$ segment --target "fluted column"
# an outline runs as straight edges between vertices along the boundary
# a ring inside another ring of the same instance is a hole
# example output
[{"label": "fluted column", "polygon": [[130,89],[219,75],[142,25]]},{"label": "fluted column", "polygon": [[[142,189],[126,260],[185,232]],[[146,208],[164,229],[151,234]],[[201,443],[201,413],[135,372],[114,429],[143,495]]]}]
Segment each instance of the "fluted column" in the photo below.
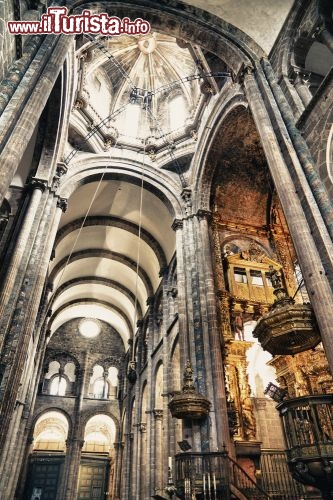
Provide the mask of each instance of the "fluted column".
[{"label": "fluted column", "polygon": [[128,500],[132,500],[130,494],[131,496],[131,468],[132,458],[133,440],[134,436],[132,432],[129,432],[124,435],[125,440],[124,443],[125,448],[124,451],[123,469],[122,476],[122,486],[121,499]]},{"label": "fluted column", "polygon": [[285,162],[268,114],[263,102],[255,77],[251,70],[244,74],[244,85],[249,104],[256,126],[261,138],[262,144],[271,174],[288,224],[305,282],[321,333],[323,343],[329,362],[331,370],[333,370],[333,339],[332,335],[333,311],[333,298],[331,288],[322,265],[321,259],[311,233],[311,229],[304,214],[299,197],[295,191],[295,186]]},{"label": "fluted column", "polygon": [[[307,207],[308,217],[313,219],[313,231],[317,233],[318,241],[322,241],[326,247],[329,243],[329,236],[333,239],[333,205],[321,180],[318,173],[309,149],[305,141],[296,125],[294,116],[288,103],[277,81],[273,70],[270,63],[267,59],[263,58],[261,64],[264,75],[262,75],[260,67],[257,70],[257,77],[260,84],[261,94],[258,88],[255,90],[256,98],[263,106],[263,96],[266,98],[267,106],[274,115],[275,129],[275,140],[278,135],[281,144],[285,149],[285,155],[288,159],[295,174],[294,190],[296,185],[304,199],[303,202]],[[250,98],[249,102],[251,109],[255,102]],[[332,267],[332,254],[327,257],[329,258]],[[270,128],[273,128],[269,118],[267,116]],[[249,82],[249,76],[244,81]],[[257,86],[255,78],[253,83]]]},{"label": "fluted column", "polygon": [[178,294],[177,292],[178,310],[179,335],[180,355],[181,365],[185,367],[185,363],[188,358],[187,333],[187,300],[186,287],[184,251],[183,248],[183,229],[184,225],[183,220],[175,219],[171,228],[176,232],[176,244],[177,266],[177,284]]}]

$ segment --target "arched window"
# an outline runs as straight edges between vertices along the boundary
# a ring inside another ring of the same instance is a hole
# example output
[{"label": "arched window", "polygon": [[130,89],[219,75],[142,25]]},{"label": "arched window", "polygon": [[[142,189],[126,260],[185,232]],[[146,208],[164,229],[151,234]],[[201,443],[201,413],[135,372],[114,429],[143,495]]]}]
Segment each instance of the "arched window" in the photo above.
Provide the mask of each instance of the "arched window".
[{"label": "arched window", "polygon": [[34,433],[34,444],[33,446],[34,450],[60,451],[64,451],[66,447],[66,441],[68,434],[68,422],[66,417],[61,413],[57,411],[49,411],[40,416],[35,424]]},{"label": "arched window", "polygon": [[67,356],[57,356],[59,357],[48,362],[47,366],[47,370],[44,377],[42,388],[42,392],[46,394],[63,396],[66,395],[73,394],[75,389],[76,373],[76,367],[74,361],[69,361]]},{"label": "arched window", "polygon": [[64,396],[66,392],[67,384],[65,377],[58,375],[52,379],[50,386],[50,394],[53,395]]},{"label": "arched window", "polygon": [[107,415],[94,415],[87,423],[85,429],[83,452],[88,453],[92,453],[111,454],[112,446],[115,440],[116,432],[116,428],[112,419]]},{"label": "arched window", "polygon": [[94,398],[99,399],[107,399],[108,397],[108,383],[104,378],[100,378],[95,381],[93,390]]}]

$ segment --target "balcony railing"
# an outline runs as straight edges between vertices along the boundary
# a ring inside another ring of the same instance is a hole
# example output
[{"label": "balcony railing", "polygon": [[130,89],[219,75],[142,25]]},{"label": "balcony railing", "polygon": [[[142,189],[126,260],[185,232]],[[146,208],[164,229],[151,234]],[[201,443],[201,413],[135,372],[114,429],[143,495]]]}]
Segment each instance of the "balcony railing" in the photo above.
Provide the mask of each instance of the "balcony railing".
[{"label": "balcony railing", "polygon": [[178,497],[185,500],[191,500],[194,498],[197,500],[231,500],[232,494],[237,497],[237,493],[248,499],[265,500],[270,498],[237,463],[228,456],[227,452],[208,452],[206,453],[182,453],[176,455],[176,475],[175,482]]},{"label": "balcony railing", "polygon": [[333,498],[333,394],[307,396],[284,401],[277,406],[282,418],[287,447],[288,464],[293,475],[300,482],[317,487],[322,491],[324,498]]}]

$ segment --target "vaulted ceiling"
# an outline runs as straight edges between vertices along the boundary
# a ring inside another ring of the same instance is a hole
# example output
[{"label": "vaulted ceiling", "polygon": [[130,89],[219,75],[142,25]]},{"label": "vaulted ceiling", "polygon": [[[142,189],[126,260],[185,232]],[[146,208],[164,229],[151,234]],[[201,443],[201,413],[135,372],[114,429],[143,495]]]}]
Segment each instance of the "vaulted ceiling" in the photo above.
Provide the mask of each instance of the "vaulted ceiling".
[{"label": "vaulted ceiling", "polygon": [[203,9],[219,17],[243,31],[257,42],[260,47],[268,53],[271,49],[284,22],[295,0],[292,0],[256,0],[184,0],[184,3]]}]

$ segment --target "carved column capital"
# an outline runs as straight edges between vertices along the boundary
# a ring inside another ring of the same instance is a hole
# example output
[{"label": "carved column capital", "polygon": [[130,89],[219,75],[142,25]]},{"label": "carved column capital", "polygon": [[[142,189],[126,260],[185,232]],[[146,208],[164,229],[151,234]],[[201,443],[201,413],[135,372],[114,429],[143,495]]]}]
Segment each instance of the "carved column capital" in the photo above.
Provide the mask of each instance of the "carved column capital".
[{"label": "carved column capital", "polygon": [[64,162],[59,162],[57,165],[55,174],[53,178],[52,187],[53,190],[56,191],[60,185],[60,181],[61,177],[67,173],[68,168]]},{"label": "carved column capital", "polygon": [[141,422],[139,425],[139,430],[141,433],[145,433],[147,430],[147,423],[145,422]]},{"label": "carved column capital", "polygon": [[68,438],[66,441],[66,445],[67,449],[68,447],[77,445],[80,449],[81,448],[83,447],[85,443],[84,439],[74,438]]},{"label": "carved column capital", "polygon": [[34,177],[32,177],[28,185],[28,188],[34,190],[34,189],[38,189],[42,191],[43,192],[47,189],[48,185],[48,182],[45,180]]},{"label": "carved column capital", "polygon": [[183,229],[183,220],[179,219],[175,219],[171,227],[175,231],[179,229]]},{"label": "carved column capital", "polygon": [[253,75],[254,71],[254,67],[249,63],[245,64],[243,64],[236,78],[236,80],[240,83],[238,84],[243,84],[247,76]]},{"label": "carved column capital", "polygon": [[86,108],[87,105],[87,101],[82,95],[78,95],[74,103],[73,107],[74,111],[76,109],[78,110]]},{"label": "carved column capital", "polygon": [[196,215],[197,215],[198,219],[201,220],[202,220],[206,219],[209,224],[212,220],[212,212],[208,210],[200,209],[199,209]]},{"label": "carved column capital", "polygon": [[185,209],[186,215],[190,215],[192,208],[192,190],[189,188],[185,187],[182,192],[181,195],[185,205]]},{"label": "carved column capital", "polygon": [[153,413],[155,420],[162,420],[163,416],[163,410],[161,409],[155,409],[154,408]]},{"label": "carved column capital", "polygon": [[59,208],[63,211],[61,212],[66,212],[66,211],[68,207],[68,200],[65,198],[59,198],[57,201],[57,208]]}]

